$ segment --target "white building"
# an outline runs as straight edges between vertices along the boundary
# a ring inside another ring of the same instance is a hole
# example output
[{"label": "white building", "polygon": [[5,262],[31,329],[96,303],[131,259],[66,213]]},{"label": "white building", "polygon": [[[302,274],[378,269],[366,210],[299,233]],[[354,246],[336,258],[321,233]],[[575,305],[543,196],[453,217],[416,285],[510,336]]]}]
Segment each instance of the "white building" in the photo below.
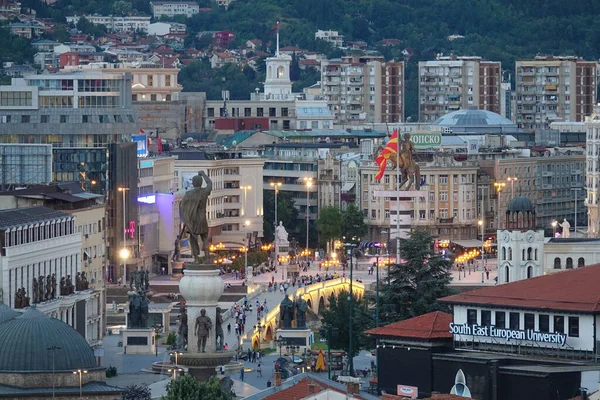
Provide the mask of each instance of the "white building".
[{"label": "white building", "polygon": [[75,292],[70,295],[60,295],[61,280],[69,278],[75,286],[77,275],[83,271],[82,258],[82,234],[76,230],[76,219],[73,215],[44,207],[32,207],[31,208],[4,210],[0,212],[0,241],[2,245],[2,252],[0,256],[0,282],[3,303],[14,308],[16,291],[21,288],[25,288],[26,295],[33,304],[34,280],[43,277],[45,289],[46,280],[54,274],[56,285],[54,289],[56,298],[42,301],[37,304],[37,308],[45,314],[68,323],[92,344],[102,337],[102,317],[99,304],[100,298],[95,296],[92,288]]},{"label": "white building", "polygon": [[[131,16],[123,17],[110,15],[108,16],[95,15],[89,15],[83,16],[91,23],[95,25],[105,25],[108,30],[118,32],[126,32],[135,31],[148,32],[151,17],[141,16]],[[67,23],[76,25],[82,16],[66,16]]]},{"label": "white building", "polygon": [[339,48],[343,46],[343,35],[341,35],[336,31],[328,30],[326,31],[322,30],[318,30],[315,34],[315,39],[320,39],[326,41],[330,43],[335,47]]},{"label": "white building", "polygon": [[586,194],[585,204],[588,210],[588,236],[593,237],[599,237],[600,233],[600,206],[599,208],[600,188],[600,106],[594,106],[592,115],[586,118],[585,124],[586,130],[586,147],[587,149],[586,156],[585,186]]},{"label": "white building", "polygon": [[191,18],[195,14],[199,13],[199,6],[197,2],[161,1],[154,1],[150,3],[151,5],[153,17],[157,19],[163,16],[169,17],[173,17],[177,15],[183,15],[187,18]]}]

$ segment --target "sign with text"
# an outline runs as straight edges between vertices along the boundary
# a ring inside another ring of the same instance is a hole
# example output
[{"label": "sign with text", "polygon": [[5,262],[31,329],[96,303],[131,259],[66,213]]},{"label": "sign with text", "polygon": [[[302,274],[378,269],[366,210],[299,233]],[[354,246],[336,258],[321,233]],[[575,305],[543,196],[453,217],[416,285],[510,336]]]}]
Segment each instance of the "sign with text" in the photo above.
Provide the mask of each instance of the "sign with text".
[{"label": "sign with text", "polygon": [[411,133],[411,139],[416,149],[426,149],[440,147],[442,143],[442,136],[441,132],[424,132],[422,133]]},{"label": "sign with text", "polygon": [[397,395],[400,396],[411,398],[415,398],[415,400],[418,396],[418,388],[413,386],[403,385],[397,385]]},{"label": "sign with text", "polygon": [[519,330],[500,328],[493,326],[480,326],[475,324],[471,325],[467,324],[458,324],[450,323],[450,333],[460,335],[469,335],[505,339],[509,342],[511,339],[518,340],[524,340],[545,343],[556,343],[564,346],[566,342],[566,334],[558,332],[550,333],[541,332],[529,329],[523,331]]}]

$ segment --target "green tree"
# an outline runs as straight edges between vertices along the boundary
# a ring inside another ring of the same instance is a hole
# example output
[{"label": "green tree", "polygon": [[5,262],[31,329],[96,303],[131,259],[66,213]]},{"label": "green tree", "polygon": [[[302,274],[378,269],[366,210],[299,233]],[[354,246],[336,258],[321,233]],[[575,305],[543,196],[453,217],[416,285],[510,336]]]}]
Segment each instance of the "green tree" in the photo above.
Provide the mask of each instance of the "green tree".
[{"label": "green tree", "polygon": [[340,238],[341,234],[340,225],[341,227],[342,214],[338,207],[328,206],[320,210],[317,222],[317,226],[320,231],[320,237],[321,243],[329,243],[334,240]]},{"label": "green tree", "polygon": [[368,227],[364,220],[365,217],[360,209],[354,204],[351,204],[342,212],[340,228],[341,230],[341,235],[347,238],[347,240],[354,238],[358,239],[364,236],[368,231]]},{"label": "green tree", "polygon": [[451,278],[448,271],[452,261],[442,258],[440,254],[434,252],[433,247],[434,241],[429,231],[424,229],[415,229],[407,239],[402,239],[400,243],[400,253],[403,260],[401,265],[394,265],[390,266],[389,284],[384,284],[380,299],[381,314],[380,319],[385,323],[390,323],[407,319],[437,310],[448,312],[450,308],[439,303],[437,299],[453,294],[449,286]]},{"label": "green tree", "polygon": [[[350,296],[348,291],[342,290],[336,296],[332,294],[329,299],[329,307],[322,314],[322,318],[323,325],[326,329],[330,328],[335,330],[335,335],[332,333],[332,338],[331,348],[343,350],[349,353],[350,315]],[[370,309],[367,299],[363,298],[358,298],[354,293],[353,300],[353,327],[352,331],[353,345],[353,355],[357,355],[361,349],[365,349],[372,348],[373,341],[363,332],[374,327],[375,322]]]},{"label": "green tree", "polygon": [[151,400],[151,393],[148,387],[135,385],[131,385],[126,387],[125,387],[124,391],[121,396],[121,400]]},{"label": "green tree", "polygon": [[169,383],[167,395],[162,397],[162,400],[231,400],[232,396],[223,389],[216,378],[212,377],[207,381],[203,382],[199,382],[190,375],[184,375]]},{"label": "green tree", "polygon": [[112,5],[112,13],[115,15],[125,16],[130,14],[132,10],[132,5],[130,2],[123,0],[116,0]]},{"label": "green tree", "polygon": [[[289,234],[290,238],[298,238],[298,231],[296,227],[302,224],[297,224],[298,216],[298,211],[294,206],[294,200],[292,194],[288,192],[279,191],[278,196],[278,223],[281,221]],[[265,241],[274,241],[274,224],[275,214],[274,207],[275,203],[274,200],[275,194],[273,190],[264,190],[263,193],[264,218],[263,229]]]}]

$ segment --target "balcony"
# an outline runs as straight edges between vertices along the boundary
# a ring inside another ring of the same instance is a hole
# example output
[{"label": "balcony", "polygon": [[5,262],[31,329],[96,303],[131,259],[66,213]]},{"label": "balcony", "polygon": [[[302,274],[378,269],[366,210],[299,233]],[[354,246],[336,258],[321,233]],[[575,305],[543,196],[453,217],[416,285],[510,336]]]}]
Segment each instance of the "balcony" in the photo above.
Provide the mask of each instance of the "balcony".
[{"label": "balcony", "polygon": [[554,172],[552,171],[542,171],[542,177],[550,177],[554,176]]}]

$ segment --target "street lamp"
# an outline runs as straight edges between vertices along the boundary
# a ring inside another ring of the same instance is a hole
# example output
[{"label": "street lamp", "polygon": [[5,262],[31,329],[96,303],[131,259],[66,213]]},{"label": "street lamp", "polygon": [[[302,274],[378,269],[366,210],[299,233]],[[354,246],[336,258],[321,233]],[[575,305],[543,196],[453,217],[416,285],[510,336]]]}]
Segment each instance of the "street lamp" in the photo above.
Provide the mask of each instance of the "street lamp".
[{"label": "street lamp", "polygon": [[55,377],[54,379],[55,371],[55,351],[58,350],[62,350],[62,348],[58,346],[53,345],[53,346],[47,348],[48,351],[52,351],[52,397],[54,400],[55,396]]},{"label": "street lamp", "polygon": [[[277,270],[279,263],[278,257],[279,245],[279,239],[277,234],[278,218],[278,195],[279,189],[282,185],[282,182],[270,182],[270,186],[274,188],[275,192],[275,198],[274,205],[275,209],[274,224],[275,249],[275,269]],[[282,272],[282,279],[283,277],[283,270]]]},{"label": "street lamp", "polygon": [[288,345],[287,347],[286,345],[286,350],[292,357],[292,363],[294,360],[294,355],[299,351],[300,347],[299,345]]},{"label": "street lamp", "polygon": [[182,372],[184,370],[181,368],[172,368],[167,370],[169,371],[167,372],[172,372],[173,374],[173,381],[176,380],[177,374],[178,372]]},{"label": "street lamp", "polygon": [[282,355],[282,347],[283,347],[287,345],[287,340],[280,335],[278,338],[279,339],[274,340],[275,344],[279,347],[280,358]]},{"label": "street lamp", "polygon": [[497,230],[500,230],[501,217],[500,206],[500,194],[503,189],[506,185],[506,183],[504,182],[494,182],[494,186],[497,192]]},{"label": "street lamp", "polygon": [[575,195],[575,202],[574,221],[574,237],[578,236],[577,235],[577,196],[580,189],[581,188],[571,188],[571,191],[574,191]]},{"label": "street lamp", "polygon": [[[123,223],[122,227],[123,231],[123,250],[127,250],[126,239],[126,209],[125,204],[126,196],[126,192],[131,189],[124,187],[118,187],[118,191],[122,193],[122,219]],[[123,257],[123,267],[124,265],[123,274],[123,283],[126,287],[127,276],[126,278],[126,264],[129,253],[127,257]]]},{"label": "street lamp", "polygon": [[351,376],[355,375],[354,374],[353,361],[353,305],[354,301],[353,296],[353,254],[356,243],[345,243],[344,245],[347,249],[347,254],[350,255],[350,282],[349,305],[349,361],[348,368]]},{"label": "street lamp", "polygon": [[511,199],[514,198],[514,184],[517,180],[518,182],[518,177],[507,177],[506,179],[511,185]]},{"label": "street lamp", "polygon": [[248,259],[247,254],[248,256],[249,245],[247,235],[247,229],[249,225],[250,227],[250,222],[251,221],[247,220],[244,223],[244,240],[245,248],[244,255],[245,253],[244,270],[244,274],[246,277],[247,282],[249,279],[247,272],[249,271],[247,270],[248,264]]},{"label": "street lamp", "polygon": [[73,372],[74,375],[79,375],[79,380],[80,394],[80,398],[83,398],[82,393],[82,376],[83,374],[87,374],[88,372],[89,371],[85,370],[78,369],[78,370]]},{"label": "street lamp", "polygon": [[179,364],[178,363],[178,355],[182,355],[184,353],[180,352],[173,352],[169,354],[171,355],[169,356],[175,356],[175,365]]},{"label": "street lamp", "polygon": [[553,238],[556,237],[556,230],[558,223],[555,219],[551,224],[553,228]]},{"label": "street lamp", "polygon": [[[308,251],[309,247],[309,234],[310,212],[310,203],[309,192],[312,185],[312,178],[308,177],[305,177],[304,180],[306,184],[307,190],[307,195],[306,216],[306,248]],[[306,261],[308,261],[308,252],[306,256]]]},{"label": "street lamp", "polygon": [[240,189],[242,189],[244,193],[244,195],[243,206],[241,215],[244,216],[245,216],[245,211],[247,207],[247,191],[248,191],[252,190],[252,186],[247,185],[245,186],[241,186]]},{"label": "street lamp", "polygon": [[483,219],[482,219],[478,221],[478,223],[481,227],[481,234],[482,238],[481,243],[481,275],[482,283],[484,283],[484,223]]}]

